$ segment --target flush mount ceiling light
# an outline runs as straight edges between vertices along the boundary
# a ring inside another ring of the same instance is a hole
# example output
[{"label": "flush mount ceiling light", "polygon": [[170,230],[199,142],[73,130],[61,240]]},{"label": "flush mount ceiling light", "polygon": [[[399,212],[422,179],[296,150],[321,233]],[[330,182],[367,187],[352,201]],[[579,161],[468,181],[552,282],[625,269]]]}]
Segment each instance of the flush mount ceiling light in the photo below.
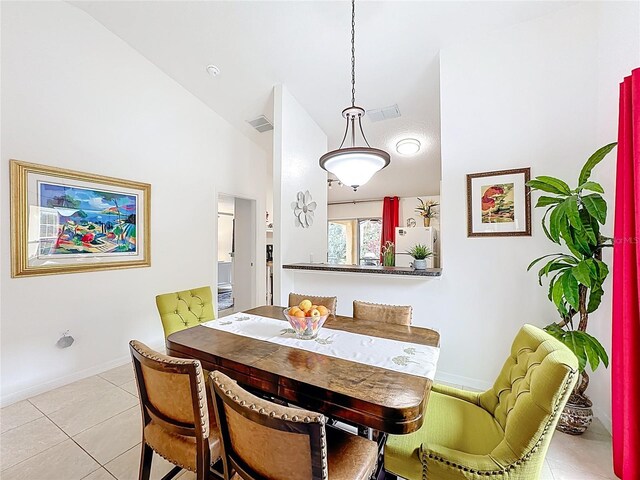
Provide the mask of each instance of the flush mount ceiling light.
[{"label": "flush mount ceiling light", "polygon": [[206,68],[207,73],[211,76],[214,77],[218,76],[221,72],[219,68],[217,66],[213,65],[208,65]]},{"label": "flush mount ceiling light", "polygon": [[[390,162],[390,155],[385,151],[371,147],[366,138],[363,131],[361,120],[365,113],[364,109],[355,105],[355,0],[352,0],[351,49],[352,105],[343,110],[342,115],[346,120],[346,129],[340,147],[323,155],[319,161],[320,167],[336,176],[343,184],[351,186],[355,191],[370,180],[374,174],[387,166]],[[356,122],[361,136],[367,146],[356,146]],[[351,136],[351,147],[343,147],[347,136]]]},{"label": "flush mount ceiling light", "polygon": [[421,145],[420,141],[416,139],[412,138],[407,138],[397,142],[396,147],[397,152],[403,155],[411,155],[416,153],[420,151]]}]

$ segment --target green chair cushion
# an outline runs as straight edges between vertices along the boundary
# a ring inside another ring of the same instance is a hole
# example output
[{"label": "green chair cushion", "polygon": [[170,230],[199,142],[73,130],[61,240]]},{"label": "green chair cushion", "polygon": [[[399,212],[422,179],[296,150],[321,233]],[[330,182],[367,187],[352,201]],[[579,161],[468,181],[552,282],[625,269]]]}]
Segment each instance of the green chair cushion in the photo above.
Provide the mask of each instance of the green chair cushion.
[{"label": "green chair cushion", "polygon": [[211,288],[207,286],[184,291],[159,295],[156,298],[156,303],[163,325],[165,336],[166,337],[175,332],[198,325],[203,322],[209,321],[215,319]]},{"label": "green chair cushion", "polygon": [[514,340],[510,354],[493,386],[485,392],[476,393],[435,385],[427,404],[424,424],[418,432],[402,436],[389,436],[385,450],[385,470],[411,480],[421,480],[425,473],[428,480],[474,480],[490,478],[504,480],[532,480],[538,478],[554,430],[562,410],[577,380],[578,363],[576,358],[566,346],[545,332],[531,325],[524,325]]},{"label": "green chair cushion", "polygon": [[484,455],[490,452],[502,441],[504,434],[498,423],[491,414],[479,406],[459,398],[441,393],[435,390],[430,393],[423,426],[417,431],[406,435],[390,435],[386,444],[384,455],[385,470],[408,479],[421,479],[422,465],[419,455],[419,448],[422,443],[435,444],[464,451],[469,453]]}]

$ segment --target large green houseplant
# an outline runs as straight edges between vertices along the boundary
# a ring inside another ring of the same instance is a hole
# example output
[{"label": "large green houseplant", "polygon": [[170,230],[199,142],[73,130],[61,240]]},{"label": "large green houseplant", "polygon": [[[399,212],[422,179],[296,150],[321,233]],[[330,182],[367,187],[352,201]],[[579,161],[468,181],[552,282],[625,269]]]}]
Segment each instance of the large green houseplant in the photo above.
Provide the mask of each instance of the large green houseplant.
[{"label": "large green houseplant", "polygon": [[543,232],[553,243],[565,246],[568,251],[549,254],[536,259],[529,265],[528,270],[546,259],[538,273],[538,280],[542,286],[542,278],[549,279],[548,298],[555,306],[560,316],[559,320],[547,326],[545,330],[570,348],[578,358],[581,377],[562,415],[558,428],[566,433],[579,434],[585,432],[592,420],[591,401],[584,395],[590,380],[585,370],[587,363],[593,371],[602,363],[608,367],[608,356],[601,343],[593,336],[587,333],[588,318],[599,306],[604,293],[603,284],[609,273],[609,268],[602,260],[603,248],[612,247],[612,239],[602,234],[600,228],[605,224],[607,216],[607,204],[602,195],[604,191],[601,185],[590,180],[591,172],[617,144],[612,143],[597,150],[587,161],[580,172],[576,188],[571,189],[565,181],[549,176],[540,176],[528,182],[528,187],[552,195],[541,195],[537,202],[536,208],[546,208],[542,221]]}]

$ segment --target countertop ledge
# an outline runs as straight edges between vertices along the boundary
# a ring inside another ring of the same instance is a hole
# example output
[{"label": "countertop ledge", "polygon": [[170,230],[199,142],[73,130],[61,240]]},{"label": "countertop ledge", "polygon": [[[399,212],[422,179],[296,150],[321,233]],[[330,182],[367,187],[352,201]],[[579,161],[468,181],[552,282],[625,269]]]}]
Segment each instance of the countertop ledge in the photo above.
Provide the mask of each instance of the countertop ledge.
[{"label": "countertop ledge", "polygon": [[304,270],[328,272],[337,272],[367,274],[378,274],[398,276],[429,277],[440,277],[442,270],[439,268],[432,268],[424,270],[418,270],[408,267],[365,266],[357,265],[338,265],[315,263],[297,263],[295,264],[287,264],[283,265],[282,269],[299,270]]}]

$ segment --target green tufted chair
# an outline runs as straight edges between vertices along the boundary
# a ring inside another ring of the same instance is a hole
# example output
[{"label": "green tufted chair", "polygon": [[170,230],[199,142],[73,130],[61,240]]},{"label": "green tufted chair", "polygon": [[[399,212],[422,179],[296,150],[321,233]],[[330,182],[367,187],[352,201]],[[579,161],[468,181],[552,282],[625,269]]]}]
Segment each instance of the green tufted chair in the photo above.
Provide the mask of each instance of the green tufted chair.
[{"label": "green tufted chair", "polygon": [[578,362],[572,352],[560,342],[536,327],[525,325],[515,338],[508,358],[492,388],[480,394],[434,384],[427,406],[424,423],[420,430],[411,434],[389,436],[384,452],[384,464],[386,472],[412,480],[494,479],[513,480],[533,480],[539,477],[545,455],[561,412],[577,380]]},{"label": "green tufted chair", "polygon": [[203,322],[209,321],[215,318],[213,306],[211,287],[206,286],[189,290],[172,293],[164,294],[156,296],[156,303],[162,322],[166,339],[171,334],[178,331],[195,326]]}]

